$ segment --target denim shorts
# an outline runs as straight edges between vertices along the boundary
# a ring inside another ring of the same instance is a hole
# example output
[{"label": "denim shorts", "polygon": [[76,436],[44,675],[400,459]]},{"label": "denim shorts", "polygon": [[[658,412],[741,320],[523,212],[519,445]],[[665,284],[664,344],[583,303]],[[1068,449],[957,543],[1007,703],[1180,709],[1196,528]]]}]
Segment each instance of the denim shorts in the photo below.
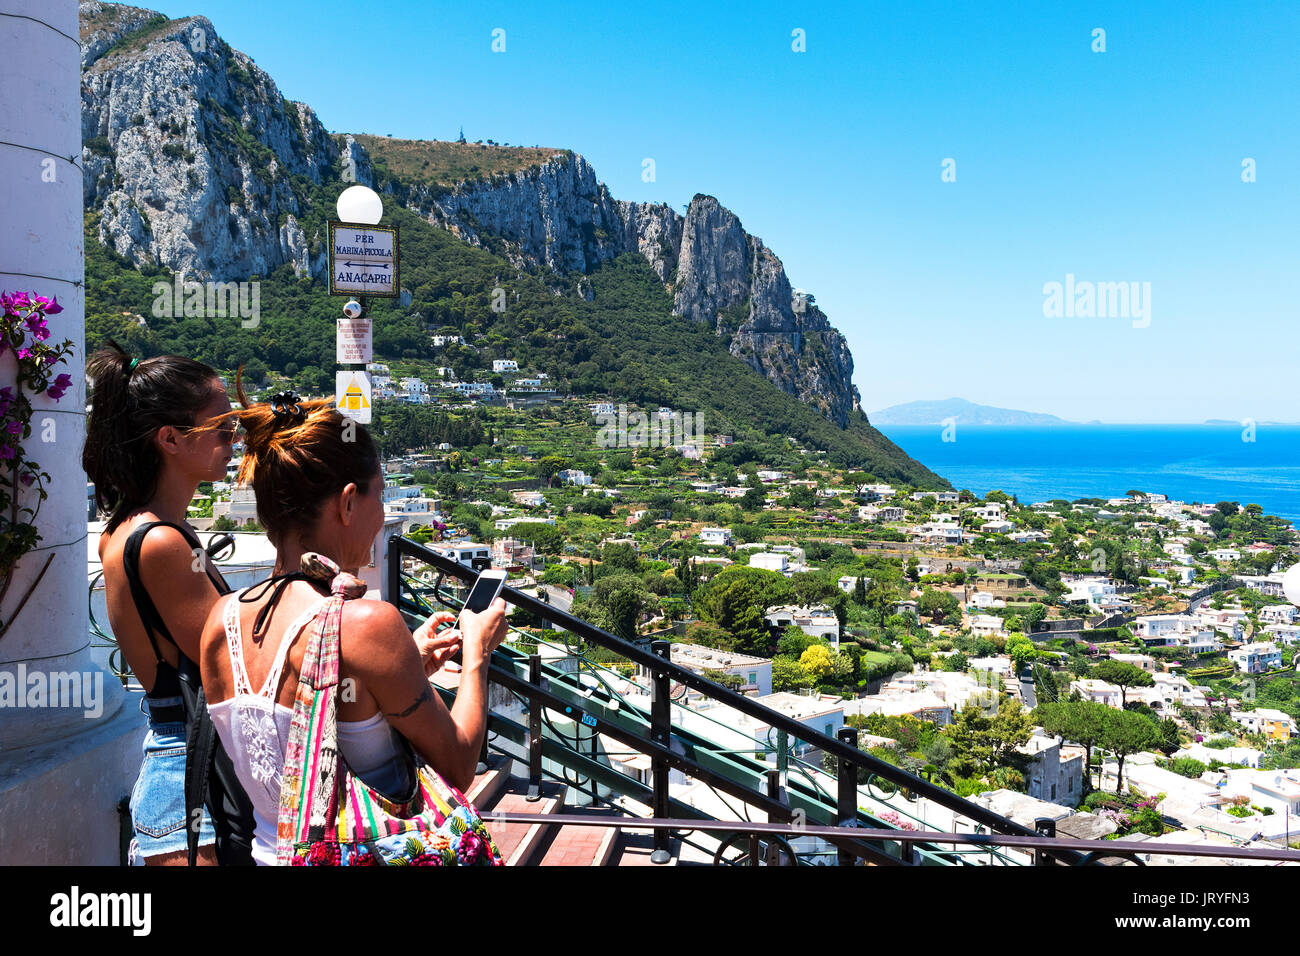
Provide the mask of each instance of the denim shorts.
[{"label": "denim shorts", "polygon": [[[186,764],[186,728],[183,722],[157,722],[150,716],[143,747],[143,762],[130,799],[130,810],[140,855],[147,857],[187,850],[184,787]],[[215,831],[205,807],[200,824],[198,844],[202,846],[215,844]],[[141,706],[143,711],[149,703],[159,707],[177,707],[182,701],[177,697],[153,701],[144,697]]]}]

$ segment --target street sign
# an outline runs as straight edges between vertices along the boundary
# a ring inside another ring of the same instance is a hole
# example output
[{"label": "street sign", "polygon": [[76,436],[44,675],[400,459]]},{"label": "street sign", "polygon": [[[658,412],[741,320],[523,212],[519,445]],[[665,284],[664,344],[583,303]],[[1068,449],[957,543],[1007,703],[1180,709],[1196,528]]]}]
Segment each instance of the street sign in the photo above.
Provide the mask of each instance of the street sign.
[{"label": "street sign", "polygon": [[342,414],[361,424],[369,424],[372,419],[371,386],[368,374],[364,371],[337,371],[336,376],[336,406]]},{"label": "street sign", "polygon": [[330,295],[363,295],[383,297],[397,297],[399,293],[397,272],[398,242],[398,227],[386,227],[330,221],[328,266],[330,273]]},{"label": "street sign", "polygon": [[336,352],[336,361],[340,364],[363,364],[371,362],[373,357],[372,324],[370,319],[345,319],[337,319]]}]

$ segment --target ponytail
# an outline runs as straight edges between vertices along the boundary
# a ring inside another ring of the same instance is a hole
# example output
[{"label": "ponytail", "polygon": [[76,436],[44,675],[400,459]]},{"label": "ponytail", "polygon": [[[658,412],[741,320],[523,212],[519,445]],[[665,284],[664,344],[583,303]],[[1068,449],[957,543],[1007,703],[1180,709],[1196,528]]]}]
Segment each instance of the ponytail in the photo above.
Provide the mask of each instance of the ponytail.
[{"label": "ponytail", "polygon": [[113,340],[88,358],[85,371],[94,384],[81,464],[94,484],[98,507],[109,514],[107,531],[111,533],[131,511],[144,505],[155,495],[162,461],[152,439],[163,426],[193,426],[197,415],[211,400],[217,375],[211,367],[187,358],[171,355],[135,360]]}]

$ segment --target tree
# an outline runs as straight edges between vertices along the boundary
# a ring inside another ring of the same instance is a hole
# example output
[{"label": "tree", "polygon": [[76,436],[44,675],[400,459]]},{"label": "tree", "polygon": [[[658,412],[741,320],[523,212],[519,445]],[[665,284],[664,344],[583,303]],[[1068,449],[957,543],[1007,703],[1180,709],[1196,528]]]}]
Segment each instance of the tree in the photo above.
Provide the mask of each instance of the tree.
[{"label": "tree", "polygon": [[639,567],[639,558],[634,548],[627,544],[607,544],[601,550],[600,556],[602,573],[636,572]]},{"label": "tree", "polygon": [[556,455],[547,455],[535,463],[536,472],[543,482],[549,485],[555,474],[570,467],[570,459]]},{"label": "tree", "polygon": [[858,576],[854,585],[853,598],[854,603],[860,606],[865,606],[867,602],[867,594],[863,576]]},{"label": "tree", "polygon": [[1126,692],[1129,687],[1149,687],[1153,685],[1153,678],[1148,672],[1128,662],[1109,659],[1100,663],[1093,668],[1093,677],[1121,687],[1121,707],[1126,705]]},{"label": "tree", "polygon": [[813,682],[811,677],[798,661],[784,656],[773,657],[772,666],[772,686],[774,691],[792,691],[811,686]]},{"label": "tree", "polygon": [[683,555],[678,564],[676,572],[677,576],[681,583],[682,588],[687,595],[691,594],[697,582],[695,569],[691,563],[688,555]]},{"label": "tree", "polygon": [[832,661],[830,652],[824,645],[812,645],[805,649],[799,660],[800,666],[815,679],[821,679],[832,672]]},{"label": "tree", "polygon": [[1014,632],[1008,636],[1005,647],[1005,652],[1012,658],[1018,670],[1038,657],[1038,650],[1035,644],[1022,633]]},{"label": "tree", "polygon": [[1160,739],[1158,730],[1154,722],[1144,715],[1130,711],[1108,708],[1105,720],[1101,745],[1106,749],[1115,753],[1118,759],[1116,794],[1122,793],[1123,765],[1125,758],[1129,755],[1155,746]]},{"label": "tree", "polygon": [[1034,712],[1035,718],[1048,734],[1057,736],[1085,747],[1085,789],[1091,789],[1091,750],[1100,742],[1104,735],[1106,717],[1113,709],[1097,701],[1079,701],[1040,704]]},{"label": "tree", "polygon": [[958,773],[965,775],[974,768],[988,773],[998,767],[1011,751],[1027,742],[1033,731],[1034,724],[1029,712],[1025,711],[1019,701],[1004,695],[999,704],[998,714],[992,716],[986,715],[978,705],[970,704],[960,711],[954,723],[943,729],[958,756],[954,760]]},{"label": "tree", "polygon": [[968,659],[962,652],[956,652],[943,658],[939,666],[939,670],[950,672],[961,672],[965,671],[968,665]]},{"label": "tree", "polygon": [[960,604],[954,595],[946,591],[941,591],[928,587],[923,590],[918,607],[920,613],[928,616],[940,624],[946,619],[960,615]]},{"label": "tree", "polygon": [[543,554],[556,555],[560,554],[564,543],[564,538],[560,531],[553,526],[542,522],[522,522],[512,527],[511,534],[519,540],[533,545],[537,551]]},{"label": "tree", "polygon": [[777,653],[789,656],[796,659],[800,658],[806,649],[816,643],[817,639],[813,638],[796,625],[788,626],[778,641],[777,646]]},{"label": "tree", "polygon": [[1039,602],[1033,602],[1021,614],[1022,620],[1028,632],[1032,632],[1036,626],[1044,620],[1047,614],[1047,610],[1046,606]]}]

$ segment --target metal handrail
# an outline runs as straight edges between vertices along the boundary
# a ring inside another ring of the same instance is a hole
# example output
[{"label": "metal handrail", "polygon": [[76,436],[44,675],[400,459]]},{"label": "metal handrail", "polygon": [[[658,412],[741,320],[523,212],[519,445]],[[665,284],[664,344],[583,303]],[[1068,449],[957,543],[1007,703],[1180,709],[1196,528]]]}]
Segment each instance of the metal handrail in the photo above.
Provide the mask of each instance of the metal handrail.
[{"label": "metal handrail", "polygon": [[[820,748],[849,766],[863,768],[995,831],[1009,836],[1034,837],[1031,830],[917,776],[874,757],[845,742],[826,735],[650,651],[607,632],[512,587],[502,588],[502,597],[511,604],[559,625],[593,644],[604,646],[632,661],[675,680],[764,723]],[[477,579],[478,572],[431,549],[403,537],[389,539],[387,578],[389,598],[401,608],[401,562],[404,555],[415,559],[441,573],[469,583]],[[646,740],[646,752],[659,751],[672,764],[680,763],[660,745]],[[1052,852],[1068,863],[1080,863],[1079,854],[1065,849]],[[760,804],[768,801],[760,797]]]},{"label": "metal handrail", "polygon": [[1035,851],[1053,849],[1074,851],[1096,856],[1135,857],[1140,854],[1275,861],[1300,864],[1300,851],[1266,848],[1233,847],[1080,839],[1002,834],[971,834],[937,831],[913,831],[856,827],[836,827],[744,821],[602,816],[597,815],[533,814],[498,811],[489,814],[489,822],[534,824],[544,826],[628,826],[633,829],[691,829],[705,832],[744,833],[817,837],[829,841],[893,842],[1010,847]]}]

